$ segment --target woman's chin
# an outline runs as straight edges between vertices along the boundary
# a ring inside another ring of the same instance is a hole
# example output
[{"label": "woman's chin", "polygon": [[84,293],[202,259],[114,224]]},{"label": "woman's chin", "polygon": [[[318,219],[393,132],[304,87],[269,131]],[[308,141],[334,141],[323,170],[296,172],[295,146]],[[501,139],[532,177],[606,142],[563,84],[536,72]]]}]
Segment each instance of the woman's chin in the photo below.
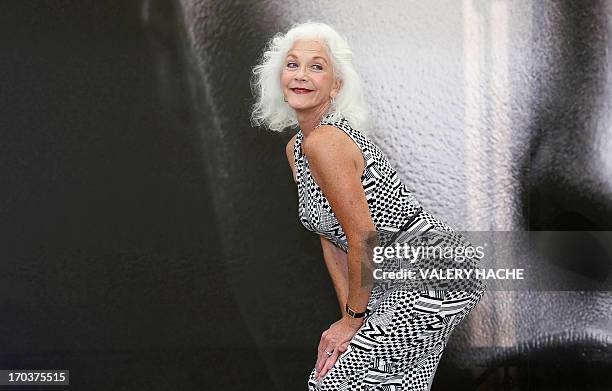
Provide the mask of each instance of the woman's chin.
[{"label": "woman's chin", "polygon": [[297,102],[291,103],[293,102],[288,102],[290,107],[291,107],[296,111],[303,111],[307,110],[312,109],[313,106],[309,104],[302,102]]}]

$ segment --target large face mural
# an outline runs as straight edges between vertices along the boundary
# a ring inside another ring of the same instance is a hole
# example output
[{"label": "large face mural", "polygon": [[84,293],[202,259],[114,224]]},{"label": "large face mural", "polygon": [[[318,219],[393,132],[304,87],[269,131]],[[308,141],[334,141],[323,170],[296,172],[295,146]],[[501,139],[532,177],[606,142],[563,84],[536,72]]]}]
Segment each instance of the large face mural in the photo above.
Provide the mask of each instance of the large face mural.
[{"label": "large face mural", "polygon": [[[284,145],[293,133],[271,134],[249,127],[249,73],[267,41],[276,31],[285,31],[295,22],[314,20],[331,24],[349,39],[375,122],[371,135],[421,202],[456,228],[467,231],[558,231],[567,230],[606,231],[612,226],[612,56],[612,2],[526,1],[391,1],[376,5],[361,2],[223,1],[178,1],[184,34],[184,55],[191,67],[191,87],[211,182],[228,283],[249,332],[260,348],[271,377],[282,388],[287,357],[279,351],[315,349],[319,334],[335,316],[336,304],[316,241],[298,225],[294,186],[284,155]],[[610,389],[612,380],[607,374],[612,366],[612,295],[609,290],[519,290],[489,291],[468,319],[454,332],[433,386],[481,383],[495,389],[499,376],[511,377],[519,389]],[[603,254],[585,259],[578,254],[570,260],[583,269],[609,273],[610,259]],[[517,264],[530,264],[520,242],[513,245]],[[568,276],[552,266],[543,273],[551,282]],[[304,372],[310,369],[311,359],[307,355]]]}]

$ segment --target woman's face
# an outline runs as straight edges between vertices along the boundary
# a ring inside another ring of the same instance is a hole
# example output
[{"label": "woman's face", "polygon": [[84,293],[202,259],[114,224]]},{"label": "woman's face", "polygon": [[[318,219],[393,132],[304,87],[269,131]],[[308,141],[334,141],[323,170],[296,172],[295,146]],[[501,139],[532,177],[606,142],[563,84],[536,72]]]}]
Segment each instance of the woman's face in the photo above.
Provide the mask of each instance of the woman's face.
[{"label": "woman's face", "polygon": [[339,86],[339,81],[334,79],[331,61],[324,45],[321,41],[314,39],[296,39],[286,56],[281,75],[281,85],[288,104],[297,112],[309,113],[314,112],[324,112],[332,96],[337,94]]}]

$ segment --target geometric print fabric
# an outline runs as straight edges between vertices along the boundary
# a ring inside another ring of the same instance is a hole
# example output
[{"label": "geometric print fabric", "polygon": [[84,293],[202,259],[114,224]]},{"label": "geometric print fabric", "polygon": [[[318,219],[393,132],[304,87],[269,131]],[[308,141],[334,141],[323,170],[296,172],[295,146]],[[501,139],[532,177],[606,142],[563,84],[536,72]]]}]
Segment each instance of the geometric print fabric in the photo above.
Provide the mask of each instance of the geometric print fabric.
[{"label": "geometric print fabric", "polygon": [[[317,382],[313,368],[307,381],[308,391],[323,390],[367,390],[420,391],[429,390],[437,367],[452,331],[471,312],[483,295],[486,287],[481,280],[474,280],[467,290],[449,289],[424,282],[417,286],[404,284],[384,283],[375,283],[367,305],[368,311],[361,327],[352,338],[346,351],[342,353],[327,374]],[[381,237],[394,236],[394,240],[401,243],[416,232],[447,232],[445,241],[467,243],[461,235],[457,234],[444,222],[438,219],[422,206],[402,182],[380,150],[369,138],[350,126],[346,119],[332,120],[329,114],[322,118],[319,125],[330,124],[344,131],[361,149],[365,162],[362,184],[372,219]],[[325,237],[344,251],[349,251],[345,235],[322,191],[311,176],[307,158],[301,151],[302,134],[300,129],[294,145],[294,153],[299,204],[299,217],[302,224],[309,230]]]}]

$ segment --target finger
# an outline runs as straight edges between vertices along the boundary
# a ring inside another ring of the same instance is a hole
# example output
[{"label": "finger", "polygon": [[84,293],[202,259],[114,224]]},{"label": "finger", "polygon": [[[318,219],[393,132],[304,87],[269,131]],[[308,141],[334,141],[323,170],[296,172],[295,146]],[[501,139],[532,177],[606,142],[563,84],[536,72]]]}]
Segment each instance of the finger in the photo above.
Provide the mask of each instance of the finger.
[{"label": "finger", "polygon": [[332,344],[331,337],[330,338],[328,331],[330,330],[325,330],[321,335],[318,348],[318,353],[324,353],[325,349],[326,348],[330,345]]},{"label": "finger", "polygon": [[319,345],[318,349],[317,358],[315,366],[315,367],[318,373],[322,367],[323,355],[326,355],[326,353],[324,353],[324,346],[322,341]]},{"label": "finger", "polygon": [[315,366],[317,373],[321,376],[320,374],[328,361],[328,360],[336,354],[337,349],[333,348],[329,347],[331,348],[325,349],[326,350],[332,352],[332,355],[326,354],[328,353],[324,351],[322,356],[320,357],[320,361],[317,361],[318,365]]},{"label": "finger", "polygon": [[320,371],[324,365],[325,361],[327,360],[329,356],[326,351],[333,351],[333,347],[328,346],[328,342],[327,341],[320,345],[320,347],[315,367],[318,373]]},{"label": "finger", "polygon": [[338,350],[341,352],[345,352],[347,349],[350,342],[351,341],[348,341],[338,346]]},{"label": "finger", "polygon": [[325,330],[321,335],[321,336],[317,350],[317,358],[315,366],[318,372],[321,369],[322,365],[321,361],[327,356],[325,352],[324,352],[327,346],[328,346],[328,342],[326,336],[327,334]]},{"label": "finger", "polygon": [[338,349],[335,349],[333,354],[327,359],[321,371],[319,376],[320,378],[324,377],[333,366],[335,363],[338,357],[339,352]]},{"label": "finger", "polygon": [[320,373],[320,377],[323,377],[333,366],[337,360],[339,356],[340,352],[338,348],[335,348],[332,355],[327,358],[322,367]]},{"label": "finger", "polygon": [[321,335],[318,347],[318,353],[320,353],[322,348],[325,346],[326,336],[326,331],[324,331]]}]

